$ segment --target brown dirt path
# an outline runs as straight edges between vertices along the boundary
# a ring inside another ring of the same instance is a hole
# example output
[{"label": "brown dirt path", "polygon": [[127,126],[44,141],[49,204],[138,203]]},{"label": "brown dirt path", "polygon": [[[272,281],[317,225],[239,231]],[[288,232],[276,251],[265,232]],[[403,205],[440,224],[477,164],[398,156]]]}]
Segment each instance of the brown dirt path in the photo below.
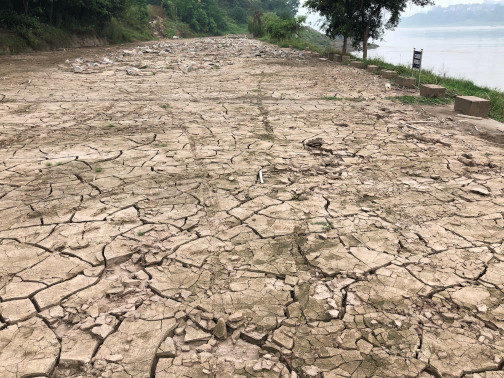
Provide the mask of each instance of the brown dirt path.
[{"label": "brown dirt path", "polygon": [[0,132],[0,377],[44,376],[119,377],[216,377],[239,376],[276,377],[452,376],[495,377],[503,375],[504,357],[504,161],[502,144],[472,134],[471,122],[392,102],[385,97],[403,94],[398,88],[386,94],[383,79],[354,68],[335,65],[311,53],[278,48],[247,39],[210,38],[161,42],[134,46],[0,57]]}]

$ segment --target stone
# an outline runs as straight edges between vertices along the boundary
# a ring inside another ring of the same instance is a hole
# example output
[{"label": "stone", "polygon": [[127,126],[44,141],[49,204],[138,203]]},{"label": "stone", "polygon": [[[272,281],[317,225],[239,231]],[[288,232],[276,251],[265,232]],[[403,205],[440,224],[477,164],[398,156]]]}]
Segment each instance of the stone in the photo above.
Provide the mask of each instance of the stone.
[{"label": "stone", "polygon": [[303,367],[303,373],[304,373],[306,377],[316,377],[319,375],[320,371],[320,370],[317,366],[311,365],[312,366],[307,366]]},{"label": "stone", "polygon": [[364,63],[361,61],[351,61],[350,64],[350,66],[357,68],[363,68]]},{"label": "stone", "polygon": [[114,328],[107,324],[102,324],[102,325],[92,328],[91,332],[102,339],[104,339],[114,331]]},{"label": "stone", "polygon": [[482,196],[489,196],[492,194],[485,188],[480,186],[472,185],[468,187],[468,190],[473,193],[478,194]]},{"label": "stone", "polygon": [[207,341],[211,338],[211,334],[205,332],[201,330],[197,329],[193,327],[187,327],[185,331],[185,333],[184,342],[189,343],[199,341]]},{"label": "stone", "polygon": [[379,68],[378,66],[374,65],[368,65],[366,69],[369,72],[377,72]]},{"label": "stone", "polygon": [[109,355],[105,357],[105,359],[108,363],[109,362],[115,363],[123,360],[124,358],[122,354],[116,354],[112,355]]},{"label": "stone", "polygon": [[388,70],[382,70],[381,72],[381,76],[386,79],[393,79],[397,77],[398,75],[396,71]]},{"label": "stone", "polygon": [[350,62],[351,58],[351,57],[347,55],[343,55],[341,56],[342,58],[342,62]]},{"label": "stone", "polygon": [[221,339],[225,339],[227,338],[227,334],[226,323],[224,319],[223,318],[219,318],[215,327],[213,330],[213,334],[218,338]]},{"label": "stone", "polygon": [[484,99],[478,97],[472,96],[457,96],[455,100],[454,110],[463,114],[471,116],[484,118],[488,118],[488,114],[490,107],[490,100]]},{"label": "stone", "polygon": [[433,84],[421,84],[420,87],[420,96],[429,98],[444,97],[446,94],[446,89],[445,87]]},{"label": "stone", "polygon": [[140,70],[134,67],[129,67],[125,69],[127,70],[126,71],[127,75],[134,76],[139,76],[140,74]]},{"label": "stone", "polygon": [[167,337],[161,344],[156,353],[156,355],[160,358],[173,358],[177,355],[175,342],[174,341],[172,337]]},{"label": "stone", "polygon": [[240,321],[244,319],[243,314],[242,312],[237,312],[232,314],[228,317],[228,321],[231,322],[236,322]]},{"label": "stone", "polygon": [[397,76],[397,84],[402,87],[409,88],[415,88],[416,86],[416,79],[412,77]]},{"label": "stone", "polygon": [[288,327],[287,329],[284,325],[277,330],[273,333],[272,341],[283,348],[290,349],[292,348],[294,344],[293,339],[289,334]]},{"label": "stone", "polygon": [[334,56],[334,61],[339,63],[343,62],[343,58],[342,55],[336,54]]}]

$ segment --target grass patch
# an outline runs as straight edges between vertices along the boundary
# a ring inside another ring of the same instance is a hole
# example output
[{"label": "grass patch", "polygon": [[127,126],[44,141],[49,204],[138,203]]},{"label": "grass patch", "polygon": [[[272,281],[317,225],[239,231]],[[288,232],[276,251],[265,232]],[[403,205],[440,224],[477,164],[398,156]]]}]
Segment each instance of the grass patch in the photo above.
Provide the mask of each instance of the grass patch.
[{"label": "grass patch", "polygon": [[102,168],[95,168],[95,172],[99,173],[102,172]]},{"label": "grass patch", "polygon": [[[490,106],[489,117],[500,122],[504,122],[504,91],[476,85],[472,81],[464,79],[459,79],[436,74],[428,70],[422,70],[421,80],[421,84],[437,84],[445,87],[447,91],[447,98],[438,99],[422,99],[412,96],[401,96],[397,100],[412,104],[419,104],[442,105],[454,102],[455,97],[460,95],[465,96],[474,96],[490,100]],[[380,70],[384,69],[396,71],[401,76],[411,76],[411,68],[403,65],[394,65],[386,62],[378,58],[363,60],[365,68],[369,65],[374,65],[378,66]]]},{"label": "grass patch", "polygon": [[444,105],[449,104],[454,102],[453,98],[448,97],[438,98],[431,98],[412,96],[397,96],[395,97],[387,97],[387,99],[394,101],[398,101],[406,104],[415,105]]},{"label": "grass patch", "polygon": [[137,234],[137,236],[141,237],[145,235],[145,232],[139,231]]},{"label": "grass patch", "polygon": [[334,227],[333,223],[329,221],[325,221],[323,222],[315,222],[311,224],[316,225],[321,225],[325,231],[329,231],[333,229]]},{"label": "grass patch", "polygon": [[47,162],[46,165],[47,167],[51,167],[52,165],[52,163],[51,162]]},{"label": "grass patch", "polygon": [[345,97],[345,98],[333,96],[325,96],[321,97],[322,100],[331,101],[342,101],[357,102],[361,102],[365,100],[365,98],[361,97]]}]

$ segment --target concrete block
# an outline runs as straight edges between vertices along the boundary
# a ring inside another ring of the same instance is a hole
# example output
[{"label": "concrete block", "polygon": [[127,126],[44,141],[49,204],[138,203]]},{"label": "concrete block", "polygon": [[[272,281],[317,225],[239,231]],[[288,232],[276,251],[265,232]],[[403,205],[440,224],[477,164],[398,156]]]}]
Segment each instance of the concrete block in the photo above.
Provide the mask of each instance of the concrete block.
[{"label": "concrete block", "polygon": [[363,62],[359,61],[354,61],[350,62],[350,64],[352,67],[361,68],[363,67]]},{"label": "concrete block", "polygon": [[386,79],[392,79],[397,77],[397,72],[390,70],[382,70],[381,72],[381,76]]},{"label": "concrete block", "polygon": [[438,85],[430,84],[424,84],[420,86],[420,95],[423,97],[433,98],[438,97],[444,97],[446,93],[446,89],[443,87]]},{"label": "concrete block", "polygon": [[337,55],[333,52],[329,52],[328,55],[328,60],[333,61],[335,60],[335,55]]},{"label": "concrete block", "polygon": [[399,76],[397,79],[397,84],[400,86],[408,88],[415,88],[416,80],[416,79],[411,77],[407,77]]},{"label": "concrete block", "polygon": [[343,55],[342,58],[342,62],[348,62],[350,61],[350,57],[346,55]]},{"label": "concrete block", "polygon": [[335,62],[342,62],[342,55],[335,55]]},{"label": "concrete block", "polygon": [[378,66],[374,65],[368,65],[367,67],[367,71],[370,72],[374,72],[378,71]]},{"label": "concrete block", "polygon": [[487,118],[490,106],[490,101],[488,100],[473,96],[456,96],[454,110],[466,115],[477,117]]}]

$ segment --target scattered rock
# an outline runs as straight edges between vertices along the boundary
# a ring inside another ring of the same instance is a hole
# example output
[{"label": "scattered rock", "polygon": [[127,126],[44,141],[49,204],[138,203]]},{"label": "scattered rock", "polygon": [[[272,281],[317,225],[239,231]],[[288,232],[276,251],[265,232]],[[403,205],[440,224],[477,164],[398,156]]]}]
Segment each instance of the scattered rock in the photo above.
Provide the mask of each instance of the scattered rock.
[{"label": "scattered rock", "polygon": [[221,339],[225,339],[227,338],[227,334],[226,323],[224,319],[223,318],[219,318],[215,327],[213,330],[213,334],[218,338]]},{"label": "scattered rock", "polygon": [[129,67],[125,69],[127,70],[126,71],[127,75],[134,76],[139,76],[140,74],[140,70],[134,67]]},{"label": "scattered rock", "polygon": [[185,333],[184,342],[188,343],[198,341],[207,341],[211,338],[210,334],[200,330],[193,327],[188,327],[185,329]]},{"label": "scattered rock", "polygon": [[103,339],[107,338],[114,330],[114,328],[107,324],[102,324],[102,325],[92,328],[91,332],[96,335]]}]

